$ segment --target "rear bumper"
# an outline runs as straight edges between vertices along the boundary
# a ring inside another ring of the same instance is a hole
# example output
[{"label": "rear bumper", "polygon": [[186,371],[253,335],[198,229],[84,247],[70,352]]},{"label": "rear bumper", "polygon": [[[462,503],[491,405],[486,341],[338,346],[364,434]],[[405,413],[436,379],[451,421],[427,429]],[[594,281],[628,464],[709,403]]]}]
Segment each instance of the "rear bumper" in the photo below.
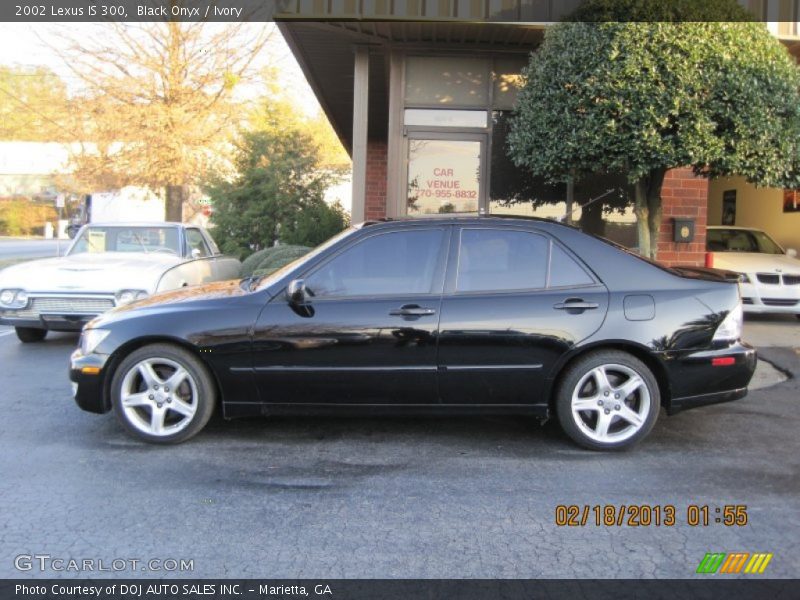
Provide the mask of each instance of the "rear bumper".
[{"label": "rear bumper", "polygon": [[739,389],[694,396],[673,399],[667,411],[670,416],[684,410],[715,404],[728,402],[740,399],[746,396],[748,392],[747,387]]},{"label": "rear bumper", "polygon": [[[756,365],[756,350],[742,341],[724,348],[696,352],[676,353],[665,358],[672,397],[665,407],[669,415],[688,409],[736,400],[744,397],[747,393],[747,387],[753,375]],[[723,364],[714,366],[715,359]]]},{"label": "rear bumper", "polygon": [[71,356],[69,377],[73,384],[74,399],[77,405],[85,411],[102,414],[110,410],[110,403],[104,392],[105,388],[105,374],[104,367],[107,361],[108,357],[104,355],[92,354],[85,356],[81,353],[80,349],[76,349]]}]

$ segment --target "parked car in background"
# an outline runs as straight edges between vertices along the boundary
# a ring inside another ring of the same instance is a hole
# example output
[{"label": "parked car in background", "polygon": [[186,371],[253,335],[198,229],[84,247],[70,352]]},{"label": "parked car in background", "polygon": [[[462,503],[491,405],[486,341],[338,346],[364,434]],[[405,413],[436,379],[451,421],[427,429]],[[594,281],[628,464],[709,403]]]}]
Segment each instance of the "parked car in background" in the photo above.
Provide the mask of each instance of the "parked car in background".
[{"label": "parked car in background", "polygon": [[707,228],[707,266],[733,271],[739,273],[744,312],[758,313],[794,314],[800,318],[800,262],[794,249],[784,249],[762,230],[741,227],[723,226],[715,226]]},{"label": "parked car in background", "polygon": [[80,330],[85,323],[105,311],[151,295],[156,292],[222,280],[238,278],[240,266],[238,259],[222,256],[208,232],[198,227],[175,223],[86,224],[78,233],[64,256],[21,263],[0,271],[0,324],[14,326],[21,342],[42,341],[48,330],[63,331]]},{"label": "parked car in background", "polygon": [[282,413],[408,411],[438,414],[509,413],[545,418],[556,414],[565,432],[582,447],[605,450],[622,449],[644,438],[654,426],[662,405],[668,413],[743,397],[755,367],[755,350],[740,341],[742,309],[737,284],[715,274],[664,268],[568,226],[549,221],[490,217],[450,217],[368,223],[345,231],[303,257],[268,275],[160,294],[110,311],[87,325],[70,363],[76,401],[83,410],[100,413],[113,410],[124,428],[144,441],[176,443],[198,434],[219,404],[226,418]]}]

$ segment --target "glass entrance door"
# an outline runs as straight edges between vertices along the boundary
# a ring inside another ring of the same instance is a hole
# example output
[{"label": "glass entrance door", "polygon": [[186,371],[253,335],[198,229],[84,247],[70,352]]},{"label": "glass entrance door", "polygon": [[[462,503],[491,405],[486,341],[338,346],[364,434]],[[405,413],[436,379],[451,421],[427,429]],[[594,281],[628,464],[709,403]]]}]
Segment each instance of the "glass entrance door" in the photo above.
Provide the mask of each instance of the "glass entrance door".
[{"label": "glass entrance door", "polygon": [[408,137],[406,214],[420,216],[447,213],[477,213],[485,206],[484,167],[486,136],[482,134],[444,134],[416,132]]}]

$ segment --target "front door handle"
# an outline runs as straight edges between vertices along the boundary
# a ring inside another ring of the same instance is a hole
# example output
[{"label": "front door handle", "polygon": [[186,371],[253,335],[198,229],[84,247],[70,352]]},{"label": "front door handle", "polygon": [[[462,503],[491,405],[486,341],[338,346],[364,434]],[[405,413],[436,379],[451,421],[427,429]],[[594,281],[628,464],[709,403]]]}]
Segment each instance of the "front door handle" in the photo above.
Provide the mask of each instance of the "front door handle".
[{"label": "front door handle", "polygon": [[421,307],[415,304],[402,305],[399,309],[393,309],[388,313],[392,316],[411,316],[415,317],[433,315],[436,311],[431,308]]},{"label": "front door handle", "polygon": [[599,303],[587,302],[580,298],[568,298],[563,302],[554,304],[552,308],[559,310],[563,310],[572,311],[570,310],[580,311],[600,308],[599,307]]}]

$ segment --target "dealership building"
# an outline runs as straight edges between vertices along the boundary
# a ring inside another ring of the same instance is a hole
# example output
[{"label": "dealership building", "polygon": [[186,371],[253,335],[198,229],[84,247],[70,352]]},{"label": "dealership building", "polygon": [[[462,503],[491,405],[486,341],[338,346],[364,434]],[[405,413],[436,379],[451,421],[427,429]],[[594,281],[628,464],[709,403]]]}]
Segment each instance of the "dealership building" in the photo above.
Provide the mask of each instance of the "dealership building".
[{"label": "dealership building", "polygon": [[[534,0],[287,0],[278,25],[323,108],[353,160],[352,220],[451,213],[516,214],[564,217],[568,192],[565,186],[545,185],[518,170],[506,155],[505,143],[521,71],[549,25],[575,9],[581,0],[548,1]],[[757,190],[739,179],[708,181],[685,169],[674,169],[666,175],[662,193],[663,211],[658,258],[667,263],[702,264],[705,258],[705,225],[721,223],[724,193],[728,212],[734,195],[741,221],[756,201],[781,227],[778,241],[790,245],[794,237],[800,243],[800,213],[783,215],[783,190]],[[624,182],[601,177],[578,184],[569,192],[577,209],[570,215],[581,223],[594,221],[590,230],[629,245],[635,244],[635,218],[625,206]],[[793,54],[798,50],[796,3],[779,0],[747,0],[743,3],[769,21],[768,26]],[[691,238],[677,241],[676,222],[694,225]],[[586,216],[580,206],[605,193],[606,197],[586,207]],[[616,211],[600,210],[603,204],[612,206],[621,203]],[[770,231],[769,223],[753,223]],[[762,194],[771,194],[767,203]]]}]

